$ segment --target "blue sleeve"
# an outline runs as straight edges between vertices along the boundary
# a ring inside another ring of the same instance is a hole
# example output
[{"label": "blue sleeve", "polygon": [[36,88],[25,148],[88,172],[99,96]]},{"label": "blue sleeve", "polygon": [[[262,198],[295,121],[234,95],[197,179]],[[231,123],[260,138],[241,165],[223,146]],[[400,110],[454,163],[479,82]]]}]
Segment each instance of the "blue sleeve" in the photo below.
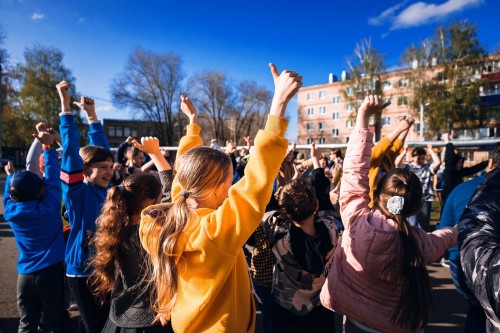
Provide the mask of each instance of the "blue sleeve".
[{"label": "blue sleeve", "polygon": [[456,224],[454,212],[453,202],[454,196],[450,195],[446,201],[445,205],[442,212],[440,221],[438,225],[438,229],[440,229],[446,227],[452,227]]},{"label": "blue sleeve", "polygon": [[52,196],[56,201],[60,205],[62,198],[62,191],[60,175],[60,169],[58,159],[58,152],[55,150],[44,150],[45,170],[45,186],[46,195],[48,194]]},{"label": "blue sleeve", "polygon": [[95,122],[97,123],[93,123],[89,124],[90,128],[88,135],[90,143],[90,145],[95,146],[101,147],[109,151],[110,149],[107,138],[101,123],[99,122]]},{"label": "blue sleeve", "polygon": [[81,184],[83,181],[83,161],[79,154],[79,133],[74,121],[74,116],[70,114],[61,114],[60,118],[61,122],[59,126],[63,150],[62,155],[61,175],[61,179],[63,182],[63,189],[66,193],[68,186],[72,185]]},{"label": "blue sleeve", "polygon": [[10,197],[10,190],[9,186],[12,175],[13,174],[8,174],[5,182],[4,193],[3,200],[4,206],[8,201],[12,200]]}]

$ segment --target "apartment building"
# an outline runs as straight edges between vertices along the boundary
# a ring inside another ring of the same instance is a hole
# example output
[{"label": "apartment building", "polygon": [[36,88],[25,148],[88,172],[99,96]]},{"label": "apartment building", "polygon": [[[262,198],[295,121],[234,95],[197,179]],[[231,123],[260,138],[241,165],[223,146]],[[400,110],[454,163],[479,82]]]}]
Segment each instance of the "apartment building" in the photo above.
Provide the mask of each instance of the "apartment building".
[{"label": "apartment building", "polygon": [[[345,72],[343,72],[339,81],[330,73],[328,83],[315,85],[301,88],[298,93],[298,144],[309,144],[314,141],[320,144],[344,144],[348,142],[350,134],[355,122],[354,114],[355,105],[348,101],[361,92],[361,87],[348,86]],[[436,139],[428,133],[425,121],[425,104],[417,110],[411,107],[413,94],[410,69],[381,73],[368,83],[371,87],[376,86],[382,90],[384,100],[392,102],[390,106],[383,111],[381,122],[381,136],[385,136],[394,129],[400,116],[414,116],[416,121],[407,137],[407,141],[424,141]],[[476,73],[477,77],[484,79],[489,82],[488,88],[478,92],[481,96],[481,107],[485,116],[481,123],[483,127],[458,131],[458,139],[476,139],[500,137],[500,55],[487,58],[481,73]],[[439,70],[439,66],[434,66],[425,70],[424,76],[427,80],[435,76]],[[345,98],[345,91],[350,98]]]}]

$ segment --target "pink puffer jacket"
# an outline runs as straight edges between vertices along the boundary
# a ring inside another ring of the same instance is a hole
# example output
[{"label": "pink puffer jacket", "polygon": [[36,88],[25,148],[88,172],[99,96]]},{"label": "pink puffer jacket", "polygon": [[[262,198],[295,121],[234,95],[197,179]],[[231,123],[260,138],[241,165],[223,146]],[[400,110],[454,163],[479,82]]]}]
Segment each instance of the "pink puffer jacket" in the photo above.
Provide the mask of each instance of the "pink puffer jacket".
[{"label": "pink puffer jacket", "polygon": [[[373,134],[366,129],[355,129],[351,137],[344,161],[344,174],[342,180],[340,196],[341,214],[345,229],[341,242],[335,252],[334,261],[320,295],[321,301],[324,306],[383,332],[409,332],[391,324],[390,319],[401,294],[401,287],[398,283],[398,269],[401,250],[401,244],[395,221],[386,218],[378,208],[369,209],[368,205],[370,201],[368,181],[368,173],[373,142]],[[444,228],[432,233],[427,233],[418,227],[414,231],[420,248],[427,263],[432,263],[439,259],[449,247],[457,244],[457,230],[453,228]]]}]

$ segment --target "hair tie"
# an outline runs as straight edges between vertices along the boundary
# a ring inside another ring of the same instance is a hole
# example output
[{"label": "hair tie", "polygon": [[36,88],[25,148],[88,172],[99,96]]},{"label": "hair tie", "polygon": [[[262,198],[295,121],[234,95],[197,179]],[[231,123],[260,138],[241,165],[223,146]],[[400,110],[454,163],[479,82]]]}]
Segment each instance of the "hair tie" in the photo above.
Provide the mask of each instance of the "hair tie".
[{"label": "hair tie", "polygon": [[180,194],[182,196],[186,198],[186,200],[189,196],[191,194],[187,191],[182,190]]},{"label": "hair tie", "polygon": [[126,190],[125,189],[124,185],[123,184],[119,184],[118,186],[117,184],[118,189],[122,191]]},{"label": "hair tie", "polygon": [[389,212],[395,215],[400,215],[403,209],[404,205],[404,198],[400,196],[392,196],[387,202],[387,208]]}]

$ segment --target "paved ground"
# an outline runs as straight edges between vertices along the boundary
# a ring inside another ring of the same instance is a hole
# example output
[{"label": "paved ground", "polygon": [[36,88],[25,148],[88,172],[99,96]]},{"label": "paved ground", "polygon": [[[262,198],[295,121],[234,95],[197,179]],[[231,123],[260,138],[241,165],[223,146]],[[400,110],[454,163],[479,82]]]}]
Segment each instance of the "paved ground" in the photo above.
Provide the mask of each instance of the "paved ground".
[{"label": "paved ground", "polygon": [[[450,277],[449,270],[437,264],[433,264],[428,266],[434,291],[436,303],[437,312],[424,332],[434,333],[459,332],[463,331],[466,309],[466,304],[462,297],[457,293],[451,281]],[[3,220],[3,216],[0,216],[1,220],[0,225],[0,333],[13,333],[17,332],[18,317],[16,305],[16,268],[17,250],[12,232],[7,223]],[[0,193],[3,197],[3,191],[5,176],[2,172],[0,175]],[[0,213],[3,213],[3,204],[0,202]],[[261,331],[259,326],[257,332]]]}]

